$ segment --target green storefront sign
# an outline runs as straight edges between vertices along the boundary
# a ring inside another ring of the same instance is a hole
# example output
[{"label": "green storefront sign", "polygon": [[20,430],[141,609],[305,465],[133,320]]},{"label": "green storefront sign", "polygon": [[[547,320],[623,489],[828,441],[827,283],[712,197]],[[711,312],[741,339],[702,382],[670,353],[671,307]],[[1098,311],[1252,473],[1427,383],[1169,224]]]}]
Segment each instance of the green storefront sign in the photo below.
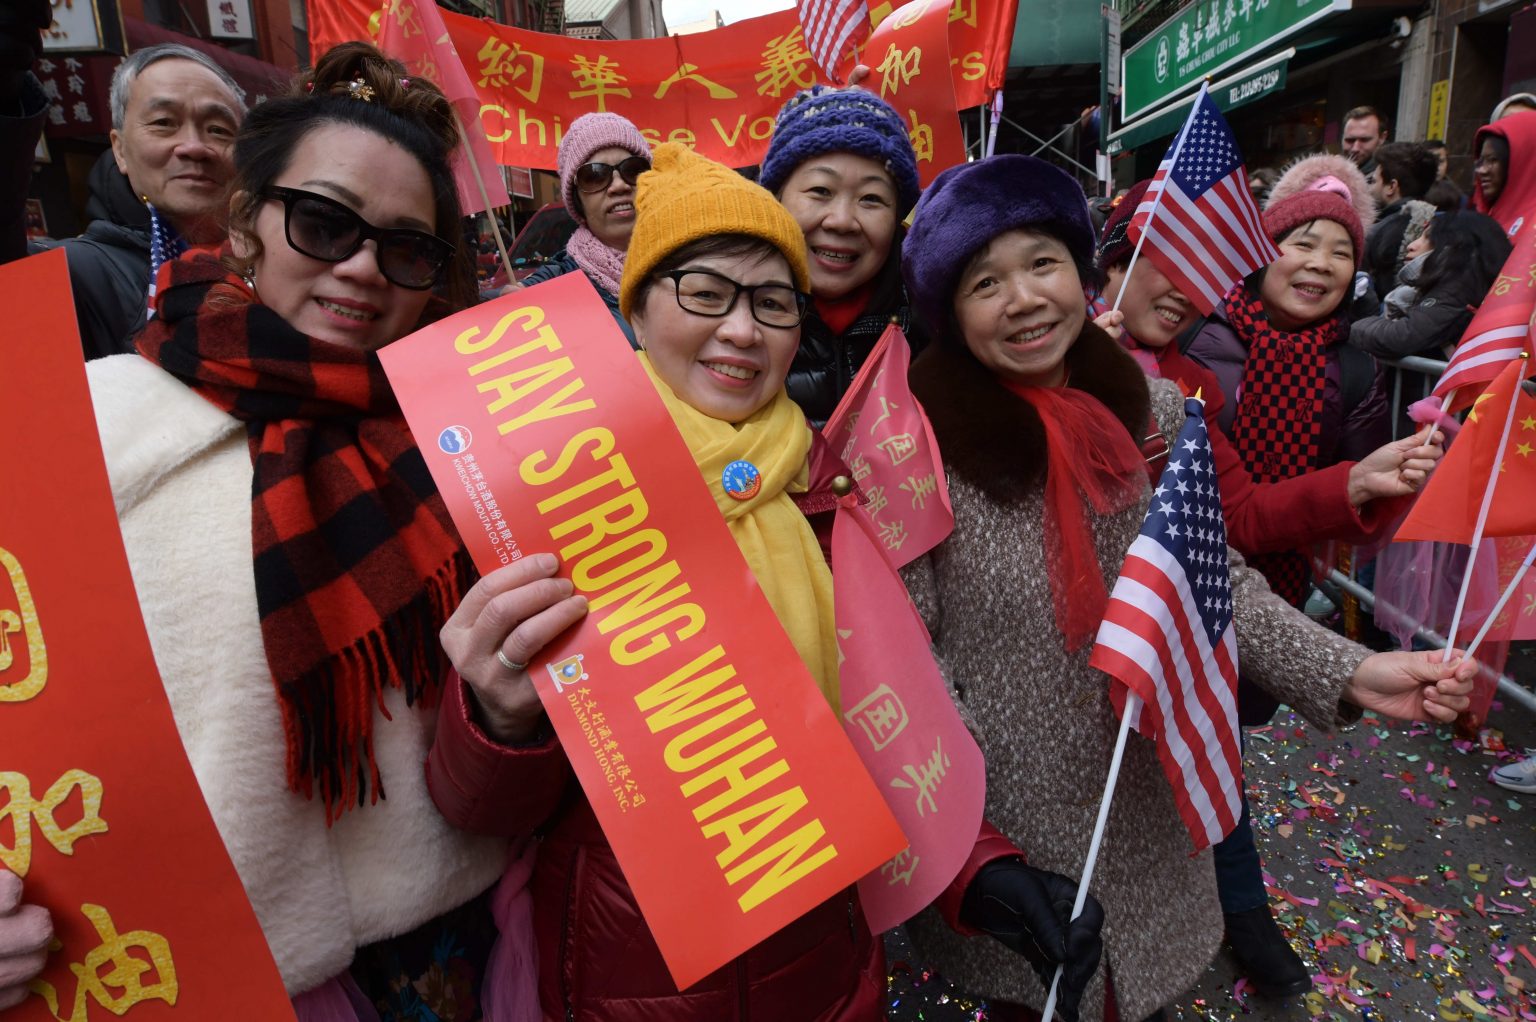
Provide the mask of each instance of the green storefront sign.
[{"label": "green storefront sign", "polygon": [[[1294,56],[1294,50],[1287,49],[1273,59],[1218,83],[1210,89],[1213,101],[1224,114],[1284,88],[1289,57]],[[1195,96],[1191,95],[1111,135],[1105,150],[1110,156],[1134,149],[1148,142],[1177,133],[1186,121]]]},{"label": "green storefront sign", "polygon": [[1122,60],[1122,122],[1126,122],[1195,87],[1201,79],[1260,56],[1265,49],[1335,11],[1348,9],[1352,0],[1197,0],[1124,53]]}]

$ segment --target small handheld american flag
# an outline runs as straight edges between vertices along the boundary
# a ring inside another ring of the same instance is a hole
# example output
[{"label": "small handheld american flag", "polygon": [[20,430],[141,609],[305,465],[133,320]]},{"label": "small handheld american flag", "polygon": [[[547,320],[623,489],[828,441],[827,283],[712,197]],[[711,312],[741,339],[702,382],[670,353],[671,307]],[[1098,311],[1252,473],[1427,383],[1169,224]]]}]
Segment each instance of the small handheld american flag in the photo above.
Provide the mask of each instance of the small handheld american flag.
[{"label": "small handheld american flag", "polygon": [[867,0],[798,0],[798,11],[806,48],[817,64],[832,81],[840,83],[839,65],[850,48],[858,45],[871,33],[870,14]]},{"label": "small handheld american flag", "polygon": [[1260,213],[1247,184],[1248,177],[1237,144],[1219,110],[1203,85],[1187,120],[1158,169],[1132,219],[1129,235],[1171,282],[1206,315],[1211,314],[1234,283],[1280,256],[1263,229]]},{"label": "small handheld american flag", "polygon": [[1114,704],[1139,733],[1153,741],[1196,850],[1219,841],[1235,826],[1240,810],[1241,769],[1235,694],[1238,671],[1226,537],[1220,497],[1201,400],[1192,397],[1184,403],[1187,417],[1150,503],[1140,534],[1126,555],[1089,663],[1111,676]]}]

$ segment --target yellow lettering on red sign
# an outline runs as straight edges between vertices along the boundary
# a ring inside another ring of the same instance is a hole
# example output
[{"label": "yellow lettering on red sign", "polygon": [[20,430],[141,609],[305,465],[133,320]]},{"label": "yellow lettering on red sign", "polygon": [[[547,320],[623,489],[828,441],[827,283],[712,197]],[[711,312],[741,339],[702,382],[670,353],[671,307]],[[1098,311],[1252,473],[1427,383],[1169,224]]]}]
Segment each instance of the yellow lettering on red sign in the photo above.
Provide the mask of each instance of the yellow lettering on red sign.
[{"label": "yellow lettering on red sign", "polygon": [[[28,581],[19,560],[4,548],[0,546],[0,565],[12,596],[7,600],[4,589],[0,589],[0,703],[26,701],[36,697],[46,684],[48,669],[47,651]],[[13,678],[8,673],[15,669],[17,654],[11,644],[14,636],[25,642],[27,674]]]},{"label": "yellow lettering on red sign", "polygon": [[[87,954],[81,963],[71,963],[69,967],[77,981],[73,1005],[67,1017],[59,1014],[60,999],[56,988],[46,981],[34,980],[30,988],[43,998],[54,1017],[62,1022],[87,1022],[89,1000],[119,1017],[134,1006],[147,1000],[158,999],[171,1006],[175,1005],[180,991],[169,943],[159,934],[145,930],[135,930],[120,934],[107,910],[101,906],[87,903],[80,910],[94,925],[101,943]],[[153,973],[154,982],[145,983],[145,975]]]},{"label": "yellow lettering on red sign", "polygon": [[[82,838],[107,831],[108,825],[100,816],[103,788],[100,778],[78,769],[68,771],[50,786],[41,801],[33,800],[29,778],[19,773],[0,771],[0,792],[6,793],[7,800],[0,812],[0,821],[10,817],[15,843],[10,849],[0,844],[0,863],[20,877],[27,877],[32,857],[32,824],[34,820],[43,839],[62,855],[73,855],[73,845]],[[54,815],[76,787],[80,788],[83,809],[81,818],[69,827],[61,827]]]},{"label": "yellow lettering on red sign", "polygon": [[767,95],[777,98],[790,85],[797,89],[807,88],[817,83],[813,59],[804,44],[803,29],[797,25],[792,32],[771,39],[762,53],[762,70],[755,75],[758,95]]}]

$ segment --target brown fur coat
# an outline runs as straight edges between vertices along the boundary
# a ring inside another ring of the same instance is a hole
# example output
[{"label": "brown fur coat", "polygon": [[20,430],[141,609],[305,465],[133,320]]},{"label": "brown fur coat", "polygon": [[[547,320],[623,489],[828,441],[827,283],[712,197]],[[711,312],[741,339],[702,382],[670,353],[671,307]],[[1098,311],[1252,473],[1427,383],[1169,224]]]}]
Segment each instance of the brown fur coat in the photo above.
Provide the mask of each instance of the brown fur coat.
[{"label": "brown fur coat", "polygon": [[[1043,427],[1031,406],[1002,387],[968,353],[941,343],[927,349],[912,367],[912,387],[931,417],[949,479],[956,521],[954,533],[941,545],[906,568],[903,576],[931,632],[942,669],[987,758],[987,818],[1013,840],[1034,865],[1080,877],[1117,731],[1105,676],[1088,666],[1089,647],[1067,654],[1055,625],[1041,530],[1045,449]],[[1115,977],[1122,1019],[1141,1019],[1188,989],[1213,957],[1222,934],[1222,920],[1209,851],[1195,857],[1151,743],[1132,733],[1092,890],[1105,909],[1105,961]],[[1336,726],[1340,690],[1368,651],[1313,624],[1270,593],[1262,578],[1232,554],[1232,586],[1242,669],[1321,728]],[[1151,415],[1171,439],[1183,421],[1183,401],[1172,383],[1148,381],[1128,354],[1090,323],[1067,356],[1071,385],[1098,396],[1140,443]],[[1042,1006],[1045,992],[1026,963],[990,937],[961,937],[929,910],[910,924],[920,958],[968,992]],[[1111,586],[1145,514],[1146,497],[1121,513],[1092,519],[1092,529],[1107,588]],[[1102,969],[1084,998],[1083,1019],[1102,1017]]]}]

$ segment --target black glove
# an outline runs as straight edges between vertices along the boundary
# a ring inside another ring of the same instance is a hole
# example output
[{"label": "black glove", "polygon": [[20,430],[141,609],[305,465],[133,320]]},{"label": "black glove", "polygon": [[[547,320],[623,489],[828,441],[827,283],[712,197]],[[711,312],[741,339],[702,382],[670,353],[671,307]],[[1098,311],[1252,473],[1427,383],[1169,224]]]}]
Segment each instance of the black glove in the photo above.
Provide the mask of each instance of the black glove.
[{"label": "black glove", "polygon": [[1059,965],[1065,966],[1058,990],[1057,1011],[1069,1022],[1076,1022],[1083,992],[1096,970],[1102,953],[1101,930],[1104,910],[1090,894],[1078,919],[1070,919],[1079,883],[1063,875],[1028,866],[1022,859],[1000,859],[983,866],[965,891],[960,918],[967,926],[984,931],[1027,959],[1048,989]]},{"label": "black glove", "polygon": [[25,76],[42,54],[42,32],[52,24],[52,12],[49,0],[5,0],[0,6],[0,114],[9,114],[21,95]]}]

